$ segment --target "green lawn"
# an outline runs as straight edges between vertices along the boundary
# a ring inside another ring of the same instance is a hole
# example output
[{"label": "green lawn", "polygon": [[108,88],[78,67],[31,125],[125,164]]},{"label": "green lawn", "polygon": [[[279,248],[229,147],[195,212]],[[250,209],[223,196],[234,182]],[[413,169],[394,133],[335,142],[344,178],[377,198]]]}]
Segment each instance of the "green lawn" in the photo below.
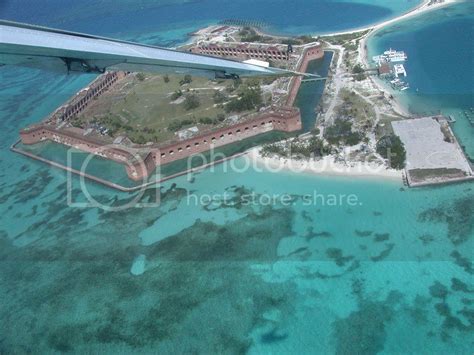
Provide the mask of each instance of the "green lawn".
[{"label": "green lawn", "polygon": [[[75,126],[88,127],[94,122],[109,129],[112,136],[126,135],[135,143],[158,142],[175,137],[175,131],[181,129],[192,126],[197,126],[201,129],[206,129],[214,126],[222,121],[224,117],[231,115],[224,112],[223,104],[240,93],[240,87],[230,93],[229,88],[234,86],[234,82],[230,80],[215,81],[204,78],[192,77],[192,82],[188,84],[179,83],[185,76],[168,76],[169,82],[164,81],[164,75],[138,74],[140,75],[131,74],[113,86],[114,87],[92,103],[74,122]],[[199,99],[199,107],[192,109],[186,110],[184,100],[188,95],[193,95]],[[225,102],[218,104],[214,103],[214,95],[219,89],[225,96]],[[182,96],[175,101],[171,96],[177,91],[182,91]],[[245,80],[240,86],[245,85]]]}]

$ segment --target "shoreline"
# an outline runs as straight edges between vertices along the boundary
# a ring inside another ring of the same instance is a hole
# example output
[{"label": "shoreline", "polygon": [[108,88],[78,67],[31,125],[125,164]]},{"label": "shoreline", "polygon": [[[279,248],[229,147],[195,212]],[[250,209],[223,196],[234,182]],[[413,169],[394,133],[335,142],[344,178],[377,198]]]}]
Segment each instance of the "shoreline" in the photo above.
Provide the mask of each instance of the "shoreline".
[{"label": "shoreline", "polygon": [[260,154],[261,147],[255,147],[247,151],[247,155],[256,166],[263,166],[265,171],[278,173],[281,172],[306,173],[316,176],[327,177],[334,176],[358,178],[373,178],[403,181],[403,170],[386,169],[385,165],[373,163],[351,162],[347,164],[340,163],[336,161],[334,156],[327,156],[319,160],[297,160],[289,158],[275,157],[265,157]]},{"label": "shoreline", "polygon": [[[288,171],[300,173],[302,172],[318,176],[342,176],[358,178],[374,178],[404,181],[403,170],[396,170],[387,168],[384,164],[368,163],[353,161],[348,161],[346,164],[335,161],[335,156],[329,156],[317,161],[311,160],[301,161],[289,158],[276,157],[265,157],[260,154],[261,147],[256,147],[249,150],[248,154],[253,161],[257,164],[262,165],[269,171],[273,172]],[[431,0],[425,0],[409,12],[392,19],[387,20],[377,24],[353,30],[323,35],[320,37],[326,37],[370,31],[360,40],[359,53],[359,59],[365,67],[369,67],[368,51],[366,47],[367,42],[374,33],[383,28],[390,25],[409,18],[459,2],[458,0],[447,0],[442,3],[429,5]],[[393,95],[394,93],[380,81],[376,78],[368,77],[375,89],[384,94],[388,94],[390,105],[395,113],[407,117],[411,117],[412,113]]]},{"label": "shoreline", "polygon": [[[424,0],[423,2],[411,10],[405,13],[394,18],[390,19],[377,23],[363,27],[345,31],[341,31],[332,33],[324,34],[314,34],[313,37],[329,37],[343,35],[352,34],[365,31],[372,30],[371,32],[376,31],[391,24],[395,23],[408,18],[422,14],[426,12],[441,8],[461,1],[457,0],[445,0],[444,2],[435,4],[429,5],[431,0]],[[366,35],[370,36],[372,33]]]},{"label": "shoreline", "polygon": [[[385,21],[369,28],[364,29],[367,30],[371,30],[368,34],[363,37],[360,42],[359,49],[360,54],[359,58],[364,66],[368,68],[370,60],[367,45],[367,43],[373,35],[383,28],[400,21],[416,16],[460,2],[459,0],[445,0],[444,2],[430,5],[429,6],[430,0],[426,0],[416,8],[405,14],[391,20]],[[400,115],[409,117],[414,116],[405,105],[400,100],[400,98],[395,98],[395,91],[392,91],[390,87],[386,85],[379,79],[370,77],[370,80],[379,91],[389,95],[392,107],[395,112]],[[346,33],[356,33],[364,30],[359,31],[351,32]]]}]

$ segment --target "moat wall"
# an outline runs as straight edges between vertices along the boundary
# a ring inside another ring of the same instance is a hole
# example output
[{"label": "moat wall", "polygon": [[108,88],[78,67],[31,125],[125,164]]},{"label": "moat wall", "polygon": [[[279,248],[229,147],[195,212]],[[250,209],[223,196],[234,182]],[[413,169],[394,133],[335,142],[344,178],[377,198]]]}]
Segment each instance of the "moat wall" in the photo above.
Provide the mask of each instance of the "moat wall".
[{"label": "moat wall", "polygon": [[301,118],[298,108],[282,107],[269,110],[254,118],[229,127],[225,127],[181,141],[171,142],[160,145],[126,147],[118,145],[107,145],[106,141],[82,135],[83,130],[77,128],[59,129],[47,124],[42,124],[30,127],[21,131],[20,136],[23,144],[33,144],[47,140],[79,149],[126,165],[127,173],[132,180],[141,180],[145,178],[160,165],[172,162],[219,147],[274,130],[285,132],[293,132],[301,129]]},{"label": "moat wall", "polygon": [[[302,58],[301,58],[296,71],[304,74],[307,70],[309,63],[314,60],[320,59],[324,57],[324,51],[320,44],[316,46],[307,48],[304,52]],[[302,78],[303,77],[300,76],[292,78],[292,82],[290,86],[290,91],[286,103],[287,106],[293,106],[300,87],[302,82]]]}]

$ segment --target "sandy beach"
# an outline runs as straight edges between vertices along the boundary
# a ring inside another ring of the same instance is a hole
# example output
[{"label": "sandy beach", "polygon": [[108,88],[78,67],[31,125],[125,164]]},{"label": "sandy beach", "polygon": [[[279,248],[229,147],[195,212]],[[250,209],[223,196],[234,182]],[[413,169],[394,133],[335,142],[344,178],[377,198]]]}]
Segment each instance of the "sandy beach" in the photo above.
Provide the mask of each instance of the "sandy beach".
[{"label": "sandy beach", "polygon": [[[431,11],[451,4],[460,1],[458,0],[446,0],[443,2],[430,5],[431,0],[424,0],[420,5],[406,13],[392,19],[387,20],[382,22],[356,29],[326,34],[321,35],[325,37],[342,35],[355,33],[370,30],[376,30],[399,21],[415,16],[419,15],[427,11]],[[320,35],[318,35],[314,35],[316,37]]]},{"label": "sandy beach", "polygon": [[[377,177],[378,178],[402,180],[403,174],[401,170],[388,169],[382,161],[378,164],[373,162],[342,161],[334,156],[327,156],[319,160],[297,160],[274,156],[275,157],[265,157],[260,154],[261,147],[257,147],[248,151],[246,157],[250,158],[254,166],[263,168],[270,171],[291,171],[297,173],[308,173],[325,176]],[[364,66],[369,67],[366,46],[367,39],[377,30],[394,23],[425,12],[435,10],[453,3],[457,2],[457,0],[447,0],[442,3],[430,5],[430,0],[425,0],[424,2],[412,10],[402,15],[392,19],[360,29],[330,34],[324,36],[330,36],[355,33],[369,30],[373,30],[363,37],[360,42],[359,53],[360,53],[359,60]],[[394,112],[405,117],[409,117],[411,113],[395,99],[389,99],[390,105]],[[384,93],[386,97],[391,97],[391,93],[389,89],[384,86],[382,82],[376,79],[370,78],[370,82],[374,89]],[[335,77],[336,93],[339,86],[343,85],[341,78],[336,73]],[[334,97],[328,110],[331,113],[335,102]],[[335,50],[344,51],[343,46],[333,46]],[[341,62],[336,66],[339,70]],[[342,52],[339,58],[342,62]]]},{"label": "sandy beach", "polygon": [[246,156],[251,162],[253,167],[265,169],[267,171],[275,172],[288,171],[298,173],[308,173],[323,176],[346,176],[362,178],[375,177],[402,181],[402,171],[391,169],[387,169],[383,164],[359,162],[337,162],[335,156],[327,156],[319,160],[298,160],[279,157],[265,157],[260,154],[260,147],[256,147],[248,150]]}]

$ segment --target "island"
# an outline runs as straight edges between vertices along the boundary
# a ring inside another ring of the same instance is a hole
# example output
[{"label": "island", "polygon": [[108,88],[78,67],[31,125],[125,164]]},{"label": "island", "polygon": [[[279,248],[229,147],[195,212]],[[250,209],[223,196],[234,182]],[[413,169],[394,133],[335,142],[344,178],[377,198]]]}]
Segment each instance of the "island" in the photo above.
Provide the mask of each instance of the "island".
[{"label": "island", "polygon": [[[224,24],[206,27],[192,34],[192,39],[179,50],[202,55],[219,57],[303,73],[316,61],[321,61],[330,54],[331,60],[327,76],[307,80],[301,76],[258,79],[240,79],[204,78],[187,75],[159,75],[143,73],[107,72],[99,76],[40,123],[20,130],[21,140],[11,147],[14,151],[87,177],[115,188],[126,190],[130,189],[67,167],[33,153],[23,147],[49,142],[62,144],[124,165],[129,179],[143,183],[160,168],[212,150],[234,145],[273,132],[282,133],[264,141],[254,140],[243,152],[238,150],[202,165],[215,164],[244,153],[256,162],[279,168],[319,173],[386,177],[400,179],[409,187],[474,179],[473,169],[450,127],[454,120],[439,113],[418,117],[408,112],[394,99],[393,92],[410,89],[404,79],[408,74],[403,64],[409,55],[402,50],[392,48],[372,58],[368,58],[367,39],[379,29],[395,21],[446,5],[444,1],[425,1],[422,5],[400,17],[375,26],[350,32],[321,36],[278,37],[261,32],[258,27]],[[324,93],[314,109],[311,127],[303,129],[302,114],[296,102],[301,88],[315,80],[323,82]],[[185,174],[196,167],[184,164],[179,171],[160,177],[160,182]]]}]

